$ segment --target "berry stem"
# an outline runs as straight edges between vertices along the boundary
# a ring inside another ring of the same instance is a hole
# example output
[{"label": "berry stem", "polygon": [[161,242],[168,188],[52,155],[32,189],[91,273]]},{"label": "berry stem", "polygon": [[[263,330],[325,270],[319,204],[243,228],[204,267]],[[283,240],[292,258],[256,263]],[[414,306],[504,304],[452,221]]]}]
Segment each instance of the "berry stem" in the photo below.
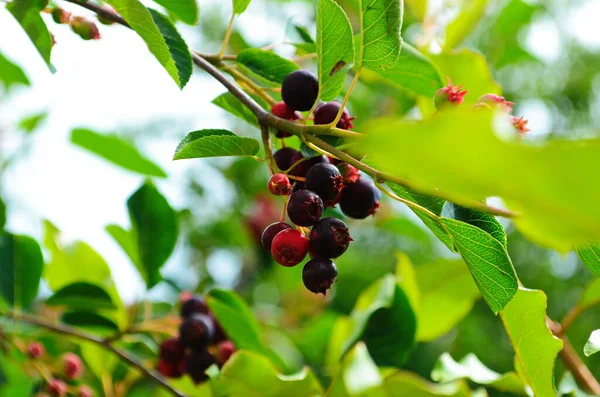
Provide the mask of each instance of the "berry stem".
[{"label": "berry stem", "polygon": [[271,106],[277,102],[273,98],[264,91],[263,88],[258,85],[248,77],[242,73],[234,66],[228,66],[223,68],[223,69],[237,80],[243,83],[252,91],[257,95],[267,102]]},{"label": "berry stem", "polygon": [[233,28],[235,17],[235,12],[232,12],[232,13],[223,41],[221,49],[218,55],[218,59],[221,59],[225,52],[228,45],[229,41]]},{"label": "berry stem", "polygon": [[357,83],[359,79],[359,78],[362,68],[359,68],[356,72],[352,81],[346,93],[342,103],[340,109],[337,114],[335,120],[331,123],[329,125],[330,127],[334,127],[337,125],[341,118],[348,102],[351,94]]},{"label": "berry stem", "polygon": [[285,217],[287,210],[287,206],[289,201],[289,197],[285,195],[284,199],[284,203],[280,217],[280,222],[285,222]]},{"label": "berry stem", "polygon": [[287,174],[287,177],[290,179],[299,181],[304,182],[306,181],[306,178]]},{"label": "berry stem", "polygon": [[265,153],[265,157],[270,169],[271,174],[281,173],[281,171],[278,167],[272,153],[270,136],[268,126],[264,124],[261,124],[261,136]]}]

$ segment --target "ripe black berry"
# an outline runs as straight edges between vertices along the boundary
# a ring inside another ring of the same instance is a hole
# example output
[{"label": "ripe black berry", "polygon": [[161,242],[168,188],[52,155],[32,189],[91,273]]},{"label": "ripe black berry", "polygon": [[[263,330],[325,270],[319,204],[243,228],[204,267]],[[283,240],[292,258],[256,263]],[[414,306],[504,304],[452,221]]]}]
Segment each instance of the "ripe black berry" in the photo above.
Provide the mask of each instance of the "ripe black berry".
[{"label": "ripe black berry", "polygon": [[275,152],[273,156],[275,160],[277,166],[280,170],[285,171],[289,169],[293,165],[292,158],[299,153],[301,157],[301,155],[298,151],[290,147],[286,147],[279,150]]},{"label": "ripe black berry", "polygon": [[182,318],[186,318],[195,313],[208,314],[209,310],[207,305],[203,298],[199,296],[194,296],[182,302],[180,314]]},{"label": "ripe black berry", "polygon": [[169,338],[162,342],[159,348],[159,358],[171,364],[176,364],[180,362],[184,358],[185,354],[185,348],[181,342],[176,338]]},{"label": "ripe black berry", "polygon": [[185,370],[196,384],[204,381],[208,379],[208,376],[204,373],[208,368],[216,362],[213,356],[206,350],[202,350],[198,351],[195,351],[188,355],[186,359]]},{"label": "ripe black berry", "polygon": [[311,109],[315,102],[318,96],[319,86],[317,78],[311,73],[305,70],[299,70],[291,73],[285,78],[282,85],[281,94],[284,102],[292,109],[300,111],[307,111]]},{"label": "ripe black berry", "polygon": [[275,174],[268,180],[268,189],[273,195],[282,196],[291,194],[292,190],[292,186],[287,176],[283,174]]},{"label": "ripe black berry", "polygon": [[[317,125],[324,125],[332,123],[335,119],[341,107],[341,103],[335,101],[325,103],[317,107],[317,108],[314,112],[314,123]],[[344,110],[340,119],[336,125],[337,128],[345,129],[349,129],[354,127],[352,123],[353,118],[351,118],[346,108]]]},{"label": "ripe black berry", "polygon": [[306,190],[306,186],[304,182],[297,181],[293,186],[292,193],[294,193],[302,190]]},{"label": "ripe black berry", "polygon": [[379,207],[379,203],[381,196],[381,192],[377,189],[372,181],[368,178],[362,177],[357,182],[350,184],[343,189],[342,194],[342,198],[340,202],[340,207],[343,213],[351,218],[360,219],[364,219],[370,215],[374,215]]},{"label": "ripe black berry", "polygon": [[[320,163],[324,163],[328,164],[330,162],[326,156],[321,155],[313,157],[307,159],[295,166],[290,172],[291,175],[299,177],[305,177],[310,169],[315,165]],[[301,153],[297,153],[292,159],[292,165],[298,161],[304,158]]]},{"label": "ripe black berry", "polygon": [[[279,102],[272,106],[271,113],[280,118],[291,121],[301,119],[302,117],[301,113],[294,110],[287,106],[285,102]],[[286,132],[278,130],[276,136],[280,138],[290,137],[292,135]]]},{"label": "ripe black berry", "polygon": [[273,240],[271,248],[271,252],[275,260],[280,264],[287,267],[292,267],[300,263],[305,257],[309,248],[309,241],[301,232],[293,229],[287,229],[289,230],[284,230],[277,234]]},{"label": "ripe black berry", "polygon": [[207,315],[195,313],[184,320],[179,329],[180,339],[184,346],[197,350],[205,349],[208,344],[212,341],[214,334],[214,325],[211,318]]},{"label": "ripe black berry", "polygon": [[180,378],[183,374],[184,361],[177,363],[170,363],[164,360],[160,359],[159,360],[157,365],[157,369],[159,373],[168,378]]},{"label": "ripe black berry", "polygon": [[328,290],[336,279],[338,274],[336,266],[331,260],[317,258],[309,261],[304,266],[302,274],[303,283],[308,290],[316,294],[321,292],[324,296]]},{"label": "ripe black berry", "polygon": [[271,248],[273,240],[278,233],[284,230],[291,229],[293,228],[291,226],[283,222],[276,222],[266,227],[262,234],[261,239],[261,243],[264,248],[269,252],[271,252]]},{"label": "ripe black berry", "polygon": [[315,224],[310,233],[309,240],[311,253],[317,257],[322,258],[336,258],[342,255],[347,249],[352,239],[349,234],[346,224],[337,218],[324,218]]},{"label": "ripe black berry", "polygon": [[319,195],[323,201],[333,200],[341,191],[343,187],[343,178],[337,167],[331,164],[320,163],[311,167],[306,176],[306,189],[312,191]]},{"label": "ripe black berry", "polygon": [[288,205],[287,212],[290,219],[295,225],[302,226],[312,226],[320,219],[324,210],[324,205],[322,199],[315,193],[309,190],[301,190],[291,195]]}]

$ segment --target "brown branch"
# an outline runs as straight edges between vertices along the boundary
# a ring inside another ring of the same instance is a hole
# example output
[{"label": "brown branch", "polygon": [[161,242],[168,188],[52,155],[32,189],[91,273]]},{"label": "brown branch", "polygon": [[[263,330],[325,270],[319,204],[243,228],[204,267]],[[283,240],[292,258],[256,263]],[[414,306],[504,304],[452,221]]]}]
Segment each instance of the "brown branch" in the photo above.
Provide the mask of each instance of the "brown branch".
[{"label": "brown branch", "polygon": [[130,28],[130,25],[120,16],[109,9],[104,7],[99,6],[95,4],[91,3],[86,0],[64,0],[77,5],[78,5],[91,11],[98,15],[114,22]]},{"label": "brown branch", "polygon": [[63,325],[51,323],[47,321],[34,316],[23,314],[17,314],[9,312],[9,313],[0,314],[0,316],[17,321],[41,327],[53,332],[69,336],[96,344],[109,351],[131,366],[137,368],[145,377],[154,381],[173,395],[179,397],[186,397],[186,395],[173,388],[160,374],[153,370],[146,368],[139,362],[130,356],[124,351],[114,347],[110,341],[93,335],[81,332],[71,327]]}]

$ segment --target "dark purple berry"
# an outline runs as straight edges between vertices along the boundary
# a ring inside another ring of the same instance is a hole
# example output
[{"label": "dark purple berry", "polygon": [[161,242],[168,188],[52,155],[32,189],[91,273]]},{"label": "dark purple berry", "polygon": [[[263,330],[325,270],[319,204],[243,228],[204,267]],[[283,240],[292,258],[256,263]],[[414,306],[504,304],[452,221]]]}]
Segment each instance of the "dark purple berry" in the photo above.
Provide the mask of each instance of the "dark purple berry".
[{"label": "dark purple berry", "polygon": [[[314,123],[317,125],[324,125],[332,123],[335,119],[341,107],[341,103],[335,101],[325,103],[317,107],[317,108],[314,112]],[[351,118],[346,108],[344,110],[340,119],[336,125],[337,128],[346,129],[346,130],[354,127],[352,123],[353,118]]]},{"label": "dark purple berry", "polygon": [[227,340],[228,338],[223,328],[214,315],[214,313],[210,312],[209,316],[212,320],[215,327],[215,331],[214,336],[212,342],[214,343],[218,343],[224,340]]},{"label": "dark purple berry", "polygon": [[266,227],[262,234],[261,239],[261,243],[264,248],[269,252],[271,252],[271,248],[272,242],[276,235],[283,230],[292,229],[291,226],[283,222],[276,222]]},{"label": "dark purple berry", "polygon": [[288,205],[287,212],[290,219],[295,225],[302,226],[312,226],[320,219],[324,210],[324,205],[322,199],[315,193],[309,190],[301,190],[291,195]]},{"label": "dark purple berry", "polygon": [[282,84],[281,94],[283,100],[287,106],[294,110],[303,111],[307,111],[312,108],[318,96],[319,90],[319,86],[317,78],[311,73],[305,70],[298,70],[289,74],[284,80]]},{"label": "dark purple berry", "polygon": [[183,375],[185,362],[183,361],[179,363],[170,363],[160,358],[157,364],[157,371],[164,376],[168,378],[179,378]]},{"label": "dark purple berry", "polygon": [[311,254],[317,257],[330,259],[339,257],[348,249],[350,242],[354,240],[350,237],[348,229],[345,223],[336,218],[324,218],[315,224],[311,230],[309,238]]},{"label": "dark purple berry", "polygon": [[302,275],[303,283],[308,290],[316,294],[321,293],[325,296],[327,291],[336,279],[338,274],[337,268],[331,260],[316,258],[317,259],[312,259],[305,264],[303,270]]},{"label": "dark purple berry", "polygon": [[293,186],[292,193],[294,193],[302,190],[306,190],[306,186],[304,182],[297,181]]},{"label": "dark purple berry", "polygon": [[[292,121],[297,120],[302,118],[302,114],[294,110],[287,106],[285,102],[278,102],[271,108],[271,113],[276,116],[283,119]],[[276,136],[279,138],[284,138],[292,136],[292,135],[284,131],[278,130]]]},{"label": "dark purple berry", "polygon": [[[305,177],[310,169],[315,165],[320,163],[324,163],[328,164],[330,162],[326,156],[321,155],[319,156],[311,157],[296,165],[289,173],[294,176],[301,177]],[[304,158],[301,153],[297,153],[292,159],[292,165],[298,161]]]},{"label": "dark purple berry", "polygon": [[349,217],[356,219],[363,219],[376,213],[378,209],[381,196],[381,192],[377,189],[371,179],[363,177],[361,177],[357,182],[350,184],[343,189],[340,203],[340,207],[343,213]]},{"label": "dark purple berry", "polygon": [[289,169],[293,165],[292,159],[295,155],[300,154],[297,150],[289,147],[285,147],[275,152],[273,156],[275,160],[277,166],[280,170],[285,171]]},{"label": "dark purple berry", "polygon": [[292,186],[287,176],[283,174],[275,174],[268,180],[268,188],[270,192],[274,195],[279,196],[283,196],[291,194],[292,190]]},{"label": "dark purple berry", "polygon": [[184,358],[185,354],[185,348],[181,342],[176,338],[169,338],[162,342],[159,348],[159,359],[163,360],[171,364],[176,364],[180,362]]},{"label": "dark purple berry", "polygon": [[206,350],[202,350],[198,351],[195,351],[188,355],[186,359],[185,368],[186,373],[188,373],[196,385],[197,384],[209,379],[205,372],[212,365],[216,363],[216,361],[212,355]]},{"label": "dark purple berry", "polygon": [[186,318],[193,314],[199,313],[203,314],[207,314],[209,312],[209,308],[203,298],[199,296],[194,296],[182,302],[180,314],[182,318]]},{"label": "dark purple berry", "polygon": [[197,350],[205,349],[212,340],[214,336],[214,324],[211,318],[207,315],[195,313],[184,320],[179,329],[180,339],[184,346]]},{"label": "dark purple berry", "polygon": [[282,231],[275,236],[272,243],[271,252],[276,262],[286,267],[292,267],[302,262],[309,250],[309,241],[300,231],[292,229]]},{"label": "dark purple berry", "polygon": [[331,164],[319,163],[310,168],[306,177],[306,189],[317,193],[323,201],[333,200],[341,191],[343,187],[343,178],[337,167]]}]

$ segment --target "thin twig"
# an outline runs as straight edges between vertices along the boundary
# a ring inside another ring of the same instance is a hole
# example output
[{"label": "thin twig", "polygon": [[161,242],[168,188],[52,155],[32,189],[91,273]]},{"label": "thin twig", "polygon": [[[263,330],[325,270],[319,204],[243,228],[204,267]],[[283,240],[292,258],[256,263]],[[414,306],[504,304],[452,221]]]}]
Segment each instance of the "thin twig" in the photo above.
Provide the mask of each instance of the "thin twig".
[{"label": "thin twig", "polygon": [[108,340],[89,334],[81,332],[73,328],[63,325],[51,323],[47,321],[34,316],[23,314],[17,314],[9,312],[0,315],[5,318],[12,319],[16,321],[41,327],[53,332],[69,336],[96,344],[111,352],[117,356],[123,361],[142,372],[144,376],[154,381],[173,395],[179,397],[186,397],[186,395],[173,388],[162,376],[153,370],[146,368],[139,362],[133,358],[127,353],[120,349],[114,347]]}]

